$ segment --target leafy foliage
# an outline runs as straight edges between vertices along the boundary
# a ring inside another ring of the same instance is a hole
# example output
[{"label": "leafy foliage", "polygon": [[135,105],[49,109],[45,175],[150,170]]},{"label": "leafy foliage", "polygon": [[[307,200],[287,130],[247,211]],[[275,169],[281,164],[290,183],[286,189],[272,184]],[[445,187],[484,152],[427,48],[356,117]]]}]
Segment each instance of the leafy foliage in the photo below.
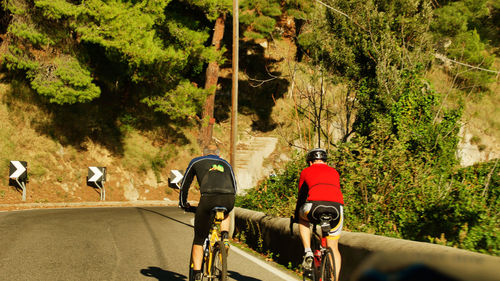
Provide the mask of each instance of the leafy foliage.
[{"label": "leafy foliage", "polygon": [[274,30],[276,23],[275,17],[282,15],[280,3],[275,0],[271,1],[259,0],[257,1],[243,1],[240,6],[242,11],[240,15],[240,21],[243,25],[244,29],[246,29],[244,35],[253,38],[270,38]]},{"label": "leafy foliage", "polygon": [[31,79],[31,85],[34,90],[40,94],[48,97],[50,101],[59,104],[72,104],[78,102],[87,102],[99,96],[100,90],[92,81],[89,70],[84,68],[85,66],[80,64],[75,58],[59,56],[55,58],[52,62],[48,62],[50,65],[41,67],[47,71],[29,71],[27,76]]},{"label": "leafy foliage", "polygon": [[[196,110],[201,106],[207,94],[205,90],[196,87],[187,81],[182,81],[178,86],[178,87],[160,97],[147,97],[142,101],[147,104],[155,107],[155,111],[157,111],[168,114],[173,118],[181,118],[185,116],[193,116],[196,114]],[[182,107],[178,107],[178,105],[183,105]]]},{"label": "leafy foliage", "polygon": [[[388,149],[378,150],[369,148],[367,140],[361,137],[352,142],[342,144],[336,151],[331,151],[330,163],[335,165],[341,176],[341,184],[346,203],[344,207],[345,221],[345,228],[351,231],[358,231],[418,241],[431,242],[499,256],[498,238],[495,234],[500,230],[498,214],[500,189],[498,159],[484,164],[455,170],[450,173],[438,173],[427,160],[415,157],[393,138],[385,140]],[[288,217],[292,215],[295,202],[299,174],[304,165],[304,158],[296,157],[276,177],[268,179],[244,196],[237,199],[237,206],[253,209],[277,216]]]},{"label": "leafy foliage", "polygon": [[294,161],[290,161],[287,165],[278,175],[268,178],[257,187],[251,190],[244,196],[236,197],[236,205],[242,207],[261,211],[278,216],[283,216],[288,217],[292,215],[294,210],[296,199],[296,193],[300,172],[306,165],[303,157],[295,154]]},{"label": "leafy foliage", "polygon": [[[485,54],[485,44],[481,41],[478,33],[474,30],[472,31],[467,31],[457,35],[447,50],[449,57],[460,61],[464,61],[472,65],[488,69],[493,65],[494,57]],[[487,85],[494,81],[494,74],[490,72],[467,69],[464,67],[454,67],[450,70],[450,74],[454,75],[458,78],[462,85],[461,90],[476,90],[480,89],[485,90]]]},{"label": "leafy foliage", "polygon": [[[227,11],[230,6],[228,1],[200,1],[176,2],[172,5],[170,0],[158,1],[109,1],[93,0],[84,2],[59,0],[55,1],[37,0],[9,0],[5,6],[13,16],[6,37],[9,51],[3,56],[3,62],[10,70],[22,72],[38,94],[48,97],[49,101],[60,105],[87,102],[98,98],[102,91],[113,91],[115,87],[108,84],[109,79],[120,85],[123,92],[135,91],[135,100],[141,100],[158,112],[162,112],[173,119],[192,117],[200,111],[201,103],[207,93],[196,86],[205,63],[217,60],[222,62],[222,54],[207,44],[211,33],[206,23],[216,14]],[[192,19],[204,14],[208,17],[204,19]],[[193,14],[192,7],[199,11]]]},{"label": "leafy foliage", "polygon": [[[498,35],[498,23],[490,23],[494,17],[495,7],[488,8],[490,1],[486,0],[471,1],[465,0],[459,0],[457,1],[449,1],[446,5],[436,8],[434,12],[434,19],[430,27],[433,32],[439,51],[442,52],[451,59],[476,67],[480,67],[484,69],[491,69],[494,57],[485,52],[486,42],[484,39],[495,34],[495,28]],[[457,78],[461,89],[469,91],[486,91],[489,85],[494,79],[494,73],[457,65],[449,66],[449,71],[450,75]],[[481,38],[477,30],[481,30],[485,38]],[[487,25],[489,28],[480,28]],[[492,29],[492,32],[485,30]]]},{"label": "leafy foliage", "polygon": [[232,1],[230,0],[187,0],[187,2],[194,6],[196,6],[202,10],[203,10],[205,14],[209,20],[215,20],[220,14],[225,13],[229,13],[232,9]]},{"label": "leafy foliage", "polygon": [[[346,229],[421,241],[427,241],[497,255],[499,241],[493,234],[499,231],[498,216],[498,173],[497,160],[470,168],[457,168],[456,152],[462,107],[443,107],[441,95],[421,76],[432,61],[432,35],[429,31],[433,18],[430,3],[426,1],[392,1],[324,1],[331,7],[322,7],[309,14],[297,42],[305,51],[305,60],[313,65],[320,65],[331,74],[330,81],[344,82],[356,95],[357,114],[354,128],[356,132],[349,141],[337,143],[330,160],[340,173],[345,202]],[[276,178],[267,180],[244,198],[239,200],[238,204],[282,216],[292,215],[295,201],[288,199],[296,195],[298,177],[304,161],[297,157]],[[467,43],[468,61],[483,60],[484,46]],[[481,14],[481,3],[469,3],[462,16],[467,17],[472,10]],[[479,42],[477,34],[459,32],[455,37]],[[466,31],[469,25],[454,27]]]}]

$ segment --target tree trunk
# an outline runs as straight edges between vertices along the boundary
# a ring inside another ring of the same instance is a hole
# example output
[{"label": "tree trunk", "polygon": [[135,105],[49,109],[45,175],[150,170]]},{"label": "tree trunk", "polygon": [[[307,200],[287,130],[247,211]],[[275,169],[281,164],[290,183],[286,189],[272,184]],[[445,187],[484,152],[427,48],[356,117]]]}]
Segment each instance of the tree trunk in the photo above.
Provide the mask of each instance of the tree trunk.
[{"label": "tree trunk", "polygon": [[[214,113],[214,107],[215,95],[219,73],[219,64],[215,61],[209,63],[206,70],[206,74],[205,89],[211,89],[211,94],[207,98],[205,102],[203,111],[202,116],[202,122],[200,130],[199,138],[199,142],[202,147],[209,143],[212,137],[213,127],[215,121],[213,117]],[[224,28],[226,15],[222,14],[215,20],[214,32],[212,40],[212,45],[217,49],[215,50],[220,50],[220,47],[224,32]]]}]

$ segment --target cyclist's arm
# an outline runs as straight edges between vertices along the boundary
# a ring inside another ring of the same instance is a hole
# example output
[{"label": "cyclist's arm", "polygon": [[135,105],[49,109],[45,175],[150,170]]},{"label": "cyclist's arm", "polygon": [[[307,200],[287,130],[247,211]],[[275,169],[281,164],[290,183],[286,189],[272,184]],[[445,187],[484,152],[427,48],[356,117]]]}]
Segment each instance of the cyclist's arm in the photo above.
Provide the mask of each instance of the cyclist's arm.
[{"label": "cyclist's arm", "polygon": [[234,172],[231,166],[230,167],[232,182],[235,194],[236,194],[237,190],[237,184],[236,175],[235,177]]},{"label": "cyclist's arm", "polygon": [[237,190],[237,183],[233,168],[232,167],[227,161],[221,158],[219,159],[227,166],[227,170],[224,171],[224,173],[230,173],[231,183],[225,183],[227,184],[231,184],[235,194],[236,194]]},{"label": "cyclist's arm", "polygon": [[179,206],[182,208],[186,208],[190,206],[187,202],[188,192],[191,184],[194,178],[195,172],[195,171],[191,162],[185,173],[180,187],[179,200]]},{"label": "cyclist's arm", "polygon": [[306,182],[305,182],[303,173],[302,172],[299,180],[298,193],[296,205],[294,215],[296,221],[298,221],[299,217],[299,211],[301,206],[307,201],[308,193],[309,188]]}]

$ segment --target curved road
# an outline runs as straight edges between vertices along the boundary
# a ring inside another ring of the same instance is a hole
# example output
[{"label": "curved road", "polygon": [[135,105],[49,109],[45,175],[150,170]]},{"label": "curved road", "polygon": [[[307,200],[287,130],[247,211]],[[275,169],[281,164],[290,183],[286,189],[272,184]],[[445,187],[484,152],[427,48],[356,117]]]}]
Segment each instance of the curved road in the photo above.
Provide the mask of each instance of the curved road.
[{"label": "curved road", "polygon": [[[0,280],[132,280],[160,280],[187,281],[189,256],[193,233],[192,223],[193,214],[184,212],[176,207],[125,207],[117,208],[48,209],[24,211],[0,212]],[[230,250],[228,267],[230,280],[247,281],[270,280],[298,280],[296,277],[238,249],[234,245]]]}]

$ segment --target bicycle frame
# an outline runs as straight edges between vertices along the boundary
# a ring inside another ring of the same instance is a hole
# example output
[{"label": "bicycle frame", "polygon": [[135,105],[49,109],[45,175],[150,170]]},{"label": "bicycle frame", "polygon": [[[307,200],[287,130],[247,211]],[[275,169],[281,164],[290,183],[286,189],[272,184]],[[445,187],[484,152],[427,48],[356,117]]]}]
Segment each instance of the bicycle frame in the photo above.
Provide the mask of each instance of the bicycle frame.
[{"label": "bicycle frame", "polygon": [[315,249],[314,256],[314,266],[315,268],[319,268],[321,264],[322,258],[324,254],[324,253],[328,247],[326,237],[323,235],[321,238],[318,234],[314,233],[314,237],[320,242],[319,245],[319,249]]},{"label": "bicycle frame", "polygon": [[[309,277],[313,279],[313,281],[322,281],[322,267],[323,259],[328,255],[328,251],[327,236],[330,230],[330,226],[331,216],[326,215],[321,217],[320,222],[313,224],[313,234],[311,244],[313,251],[314,256],[312,270]],[[321,236],[316,232],[316,228],[319,224],[321,228]],[[338,280],[336,276],[334,274],[334,279]],[[306,276],[304,274],[304,280],[306,280]],[[334,263],[334,259],[332,262]]]},{"label": "bicycle frame", "polygon": [[204,270],[204,274],[209,280],[214,277],[211,271],[214,251],[213,250],[215,246],[216,242],[220,240],[220,225],[224,217],[224,212],[218,210],[215,214],[214,220],[212,224],[212,228],[207,238],[208,240],[208,247],[205,248],[204,261],[206,265],[203,270]]}]

